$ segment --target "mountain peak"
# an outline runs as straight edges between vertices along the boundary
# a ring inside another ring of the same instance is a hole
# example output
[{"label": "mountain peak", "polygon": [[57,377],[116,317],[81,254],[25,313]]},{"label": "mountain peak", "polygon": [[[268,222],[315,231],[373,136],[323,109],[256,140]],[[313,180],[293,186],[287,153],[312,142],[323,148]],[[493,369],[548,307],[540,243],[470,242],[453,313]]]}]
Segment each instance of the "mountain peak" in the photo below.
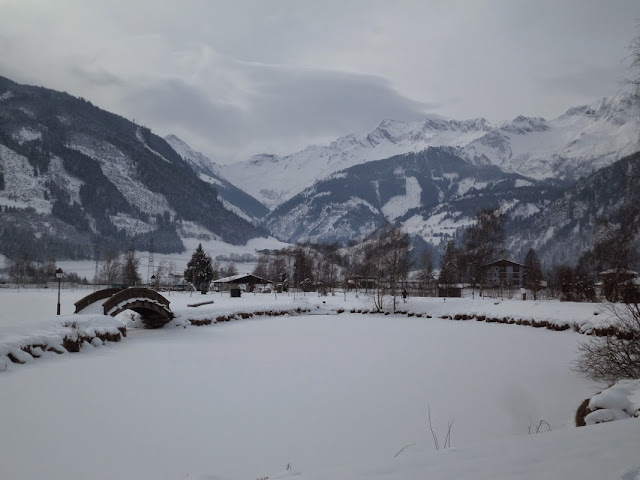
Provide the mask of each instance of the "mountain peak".
[{"label": "mountain peak", "polygon": [[[637,150],[637,130],[632,100],[628,94],[622,94],[569,110],[561,117],[551,120],[540,117],[522,115],[502,124],[493,124],[483,117],[464,120],[450,120],[426,116],[422,121],[407,121],[385,118],[372,130],[366,133],[345,135],[325,146],[311,146],[288,156],[258,155],[245,162],[223,167],[226,177],[271,208],[301,192],[316,181],[334,173],[356,165],[410,153],[423,151],[429,147],[447,147],[455,149],[457,155],[474,165],[495,165],[512,172],[538,179],[553,178],[573,180]],[[264,178],[270,178],[268,189],[264,184]]]},{"label": "mountain peak", "polygon": [[549,126],[546,120],[542,117],[528,117],[520,115],[511,121],[505,123],[501,126],[501,130],[515,134],[523,135],[532,132],[538,132],[548,130]]},{"label": "mountain peak", "polygon": [[602,98],[590,104],[574,107],[567,110],[560,118],[565,118],[583,116],[596,120],[600,119],[608,121],[617,125],[622,125],[630,121],[635,121],[637,118],[637,113],[633,111],[636,109],[636,100],[631,92],[622,91],[617,94],[612,96]]}]

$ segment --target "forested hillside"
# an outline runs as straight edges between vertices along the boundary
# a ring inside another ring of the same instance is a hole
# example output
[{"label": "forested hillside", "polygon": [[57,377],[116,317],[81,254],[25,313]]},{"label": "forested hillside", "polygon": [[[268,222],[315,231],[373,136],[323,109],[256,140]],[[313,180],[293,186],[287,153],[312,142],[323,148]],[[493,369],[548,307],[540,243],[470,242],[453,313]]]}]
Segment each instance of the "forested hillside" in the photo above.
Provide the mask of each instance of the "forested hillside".
[{"label": "forested hillside", "polygon": [[216,236],[229,243],[241,243],[263,234],[261,230],[223,207],[213,186],[201,180],[166,141],[149,130],[115,114],[104,111],[84,99],[40,87],[23,86],[0,76],[0,202],[3,220],[0,226],[0,252],[10,257],[32,254],[42,257],[82,258],[91,256],[96,247],[102,250],[124,250],[132,241],[144,248],[152,236],[156,251],[174,252],[183,251],[181,237],[194,234]]}]

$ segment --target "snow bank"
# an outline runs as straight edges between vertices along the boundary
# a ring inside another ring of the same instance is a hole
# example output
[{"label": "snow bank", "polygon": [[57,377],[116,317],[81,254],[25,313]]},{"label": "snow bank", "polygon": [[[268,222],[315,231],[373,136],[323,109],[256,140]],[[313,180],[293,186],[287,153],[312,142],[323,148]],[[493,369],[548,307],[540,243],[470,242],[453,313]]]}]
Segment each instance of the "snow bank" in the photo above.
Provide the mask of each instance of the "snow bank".
[{"label": "snow bank", "polygon": [[249,304],[244,307],[228,305],[221,306],[214,304],[195,308],[181,309],[174,310],[176,317],[170,324],[178,326],[182,326],[186,323],[197,326],[206,325],[216,323],[227,322],[231,320],[246,319],[256,316],[270,316],[293,315],[312,312],[325,314],[336,313],[330,309],[325,308],[321,309],[319,305],[313,305],[313,310],[308,303],[300,302],[297,306],[288,302],[278,305],[271,305]]},{"label": "snow bank", "polygon": [[74,316],[68,315],[51,322],[51,328],[26,334],[16,334],[0,336],[0,372],[8,369],[11,363],[22,364],[30,362],[37,358],[52,354],[60,354],[70,352],[79,352],[85,345],[98,346],[108,341],[113,342],[119,342],[126,334],[126,327],[123,322],[110,316],[98,315],[90,315]]},{"label": "snow bank", "polygon": [[634,417],[640,417],[640,379],[636,380],[622,380],[591,398],[588,404],[588,410],[592,412],[585,416],[585,423],[589,425]]},{"label": "snow bank", "polygon": [[[558,331],[568,330],[587,335],[610,335],[615,333],[617,319],[613,310],[602,304],[588,303],[561,302],[556,300],[526,301],[512,299],[503,300],[487,298],[455,298],[409,297],[405,304],[401,298],[397,299],[397,313],[420,317],[456,320],[467,320],[527,326]],[[311,313],[334,314],[345,312],[366,314],[375,313],[371,294],[350,292],[320,297],[317,293],[284,293],[279,295],[254,293],[244,294],[239,298],[230,298],[228,293],[210,293],[201,298],[214,303],[195,308],[187,307],[195,301],[189,293],[173,294],[168,297],[171,301],[171,309],[175,313],[178,324],[204,325],[243,317],[301,313],[298,309]],[[384,311],[389,312],[393,309],[390,304]]]}]

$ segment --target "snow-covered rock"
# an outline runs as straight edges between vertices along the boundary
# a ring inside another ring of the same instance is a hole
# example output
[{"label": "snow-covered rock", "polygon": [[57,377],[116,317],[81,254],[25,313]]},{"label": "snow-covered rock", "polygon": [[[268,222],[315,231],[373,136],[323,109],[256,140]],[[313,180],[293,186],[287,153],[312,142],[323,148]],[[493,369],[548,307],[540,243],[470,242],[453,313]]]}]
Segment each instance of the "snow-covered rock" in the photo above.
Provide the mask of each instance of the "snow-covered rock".
[{"label": "snow-covered rock", "polygon": [[590,399],[588,407],[591,412],[585,418],[585,423],[588,425],[607,422],[635,417],[640,417],[640,379],[635,380],[621,380],[612,386],[604,390]]}]

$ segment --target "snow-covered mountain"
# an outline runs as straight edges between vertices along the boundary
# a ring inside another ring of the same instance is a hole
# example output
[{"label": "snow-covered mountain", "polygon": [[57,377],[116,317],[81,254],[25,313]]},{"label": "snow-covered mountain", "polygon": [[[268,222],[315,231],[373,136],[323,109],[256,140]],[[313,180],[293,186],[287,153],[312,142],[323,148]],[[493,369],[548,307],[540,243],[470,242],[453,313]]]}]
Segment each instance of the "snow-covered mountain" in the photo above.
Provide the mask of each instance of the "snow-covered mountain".
[{"label": "snow-covered mountain", "polygon": [[531,118],[519,117],[503,125],[465,147],[463,156],[472,160],[484,156],[492,163],[510,171],[538,179],[557,178],[576,180],[640,149],[640,129],[639,116],[631,97],[626,94],[619,94],[613,97],[604,98],[592,104],[569,109],[565,114],[548,122],[541,118]]},{"label": "snow-covered mountain", "polygon": [[181,239],[190,237],[215,238],[237,244],[262,235],[263,231],[225,208],[210,184],[199,179],[189,165],[160,137],[120,116],[101,110],[85,100],[41,87],[25,86],[0,77],[0,253],[10,258],[26,255],[39,260],[93,257],[96,246],[102,253],[125,250],[133,242],[145,249],[153,237],[156,252],[178,252],[185,249]]},{"label": "snow-covered mountain", "polygon": [[248,194],[238,188],[225,179],[220,172],[220,166],[208,157],[201,153],[192,149],[186,142],[174,135],[169,135],[164,138],[171,146],[191,167],[198,175],[200,179],[214,186],[218,193],[218,198],[228,210],[232,211],[241,217],[253,223],[257,223],[259,219],[265,216],[269,211],[263,204]]},{"label": "snow-covered mountain", "polygon": [[274,208],[311,185],[317,180],[321,180],[338,171],[370,161],[379,160],[406,153],[422,151],[430,146],[454,145],[462,142],[469,143],[490,131],[489,123],[483,119],[460,122],[435,119],[429,119],[422,122],[410,122],[386,120],[370,133],[363,135],[350,135],[339,138],[327,146],[310,146],[297,153],[283,157],[265,154],[257,155],[246,161],[220,167],[227,178],[270,208]]},{"label": "snow-covered mountain", "polygon": [[346,242],[365,238],[386,222],[395,222],[404,227],[406,231],[432,245],[437,246],[445,239],[455,236],[457,230],[473,223],[476,211],[481,208],[500,208],[515,218],[530,215],[542,209],[563,191],[556,181],[530,179],[519,174],[506,172],[493,165],[474,165],[456,155],[455,149],[446,147],[430,147],[424,151],[402,155],[351,167],[317,182],[282,204],[269,214],[265,224],[276,237],[291,242]]},{"label": "snow-covered mountain", "polygon": [[272,209],[304,190],[316,181],[349,167],[406,153],[419,152],[429,147],[447,146],[455,149],[456,155],[475,165],[496,165],[506,171],[537,179],[553,178],[573,181],[638,150],[638,132],[640,128],[630,95],[620,94],[588,105],[572,108],[558,118],[548,121],[542,118],[520,116],[509,122],[493,124],[482,118],[464,121],[432,119],[416,122],[385,120],[370,133],[341,137],[327,146],[310,146],[299,152],[284,157],[264,154],[255,156],[244,162],[220,167],[220,171],[230,181]]},{"label": "snow-covered mountain", "polygon": [[596,240],[613,239],[612,245],[616,246],[616,238],[620,240],[622,230],[629,231],[635,244],[640,247],[640,173],[640,152],[624,158],[581,179],[538,213],[528,218],[514,221],[510,224],[509,249],[522,259],[527,249],[531,247],[537,250],[541,259],[548,265],[574,264],[582,253],[593,248]]}]

